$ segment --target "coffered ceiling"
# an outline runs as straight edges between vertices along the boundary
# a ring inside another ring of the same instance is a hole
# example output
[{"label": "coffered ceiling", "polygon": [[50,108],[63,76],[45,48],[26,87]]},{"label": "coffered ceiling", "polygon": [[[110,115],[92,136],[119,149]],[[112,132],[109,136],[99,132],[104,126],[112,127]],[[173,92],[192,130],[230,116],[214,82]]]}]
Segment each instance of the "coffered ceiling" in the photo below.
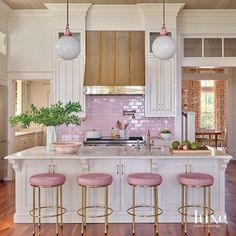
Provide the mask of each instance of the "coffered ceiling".
[{"label": "coffered ceiling", "polygon": [[[166,3],[185,3],[185,9],[236,9],[236,0],[166,0]],[[65,0],[1,0],[4,2],[11,8],[14,9],[45,9],[44,3],[64,3],[67,1]],[[162,3],[163,0],[70,0],[70,3],[83,3],[104,4],[126,4],[147,3]]]}]

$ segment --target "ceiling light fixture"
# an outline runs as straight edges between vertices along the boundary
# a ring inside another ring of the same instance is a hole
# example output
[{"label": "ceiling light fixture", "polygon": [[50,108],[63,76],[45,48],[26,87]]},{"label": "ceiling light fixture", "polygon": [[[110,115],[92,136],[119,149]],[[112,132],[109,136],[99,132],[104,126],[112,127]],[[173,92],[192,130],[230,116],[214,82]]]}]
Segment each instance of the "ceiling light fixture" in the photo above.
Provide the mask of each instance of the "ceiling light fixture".
[{"label": "ceiling light fixture", "polygon": [[56,50],[59,56],[65,60],[72,60],[76,58],[79,55],[80,51],[80,44],[78,40],[73,37],[69,27],[69,0],[67,0],[67,21],[66,28],[64,34],[64,36],[60,37],[56,45]]},{"label": "ceiling light fixture", "polygon": [[163,22],[162,29],[160,33],[160,36],[155,39],[152,45],[152,50],[154,55],[158,58],[162,60],[167,60],[174,56],[174,55],[176,51],[176,44],[174,40],[169,34],[166,29],[165,24],[165,0],[163,0]]}]

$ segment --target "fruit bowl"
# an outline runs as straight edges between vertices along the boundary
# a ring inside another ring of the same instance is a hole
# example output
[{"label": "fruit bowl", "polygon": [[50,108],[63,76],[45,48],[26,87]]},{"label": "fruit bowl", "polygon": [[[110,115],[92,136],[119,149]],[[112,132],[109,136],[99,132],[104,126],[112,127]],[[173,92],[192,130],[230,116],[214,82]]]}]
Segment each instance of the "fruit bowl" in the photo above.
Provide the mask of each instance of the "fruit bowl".
[{"label": "fruit bowl", "polygon": [[81,146],[82,146],[82,142],[57,142],[53,143],[54,150],[59,153],[62,154],[72,154],[76,153]]}]

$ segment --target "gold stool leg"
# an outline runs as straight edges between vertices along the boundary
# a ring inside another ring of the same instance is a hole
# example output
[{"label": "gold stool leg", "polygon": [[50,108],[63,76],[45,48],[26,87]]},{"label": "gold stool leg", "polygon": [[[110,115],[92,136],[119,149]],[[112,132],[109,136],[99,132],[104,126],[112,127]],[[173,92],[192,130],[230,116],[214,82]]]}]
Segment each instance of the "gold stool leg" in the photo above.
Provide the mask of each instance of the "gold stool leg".
[{"label": "gold stool leg", "polygon": [[209,185],[208,190],[208,234],[212,233],[211,232],[211,228],[210,230],[211,224],[211,214],[210,216],[211,212],[211,188]]},{"label": "gold stool leg", "polygon": [[[182,213],[184,213],[184,207],[183,209],[184,205],[184,187],[182,184],[181,187],[182,195],[181,193],[182,197],[181,196],[182,205]],[[184,216],[185,215],[181,214],[181,225],[183,228],[184,224],[184,222],[183,224],[184,220]]]},{"label": "gold stool leg", "polygon": [[35,188],[33,185],[33,235],[35,235]]},{"label": "gold stool leg", "polygon": [[61,206],[60,211],[61,217],[60,215],[61,220],[60,218],[61,224],[61,229],[63,226],[63,220],[62,207],[63,206],[62,203],[62,184],[60,187],[60,208]]},{"label": "gold stool leg", "polygon": [[87,208],[86,210],[87,202],[87,188],[85,188],[84,195],[84,209],[85,207],[84,213],[85,217],[84,218],[84,228],[86,228],[87,216]]},{"label": "gold stool leg", "polygon": [[41,225],[41,191],[39,190],[41,190],[39,186],[38,189],[38,207],[39,205],[38,213],[39,217],[38,218],[38,226],[40,229]]},{"label": "gold stool leg", "polygon": [[154,186],[154,201],[155,217],[155,224],[156,234],[159,234],[158,219],[158,190],[157,186]]},{"label": "gold stool leg", "polygon": [[203,195],[204,199],[203,202],[203,212],[204,226],[205,226],[207,221],[206,212],[206,187],[203,187]]},{"label": "gold stool leg", "polygon": [[81,225],[81,234],[83,234],[84,230],[84,188],[86,187],[82,186],[82,210]]},{"label": "gold stool leg", "polygon": [[104,213],[105,217],[105,234],[107,234],[108,222],[108,186],[106,186],[104,190],[105,190],[105,215]]},{"label": "gold stool leg", "polygon": [[184,202],[184,208],[185,206],[184,210],[185,208],[184,213],[185,213],[184,218],[184,233],[187,234],[187,203],[188,205],[187,196],[187,186],[184,186],[184,190],[185,194],[184,192],[185,197]]},{"label": "gold stool leg", "polygon": [[132,221],[133,219],[132,224],[132,231],[134,235],[135,233],[135,186],[133,186],[133,199],[132,200],[133,212]]},{"label": "gold stool leg", "polygon": [[58,221],[59,207],[59,200],[58,202],[59,198],[58,200],[59,196],[59,190],[58,192],[59,189],[57,185],[56,190],[56,232],[57,236],[59,232]]}]

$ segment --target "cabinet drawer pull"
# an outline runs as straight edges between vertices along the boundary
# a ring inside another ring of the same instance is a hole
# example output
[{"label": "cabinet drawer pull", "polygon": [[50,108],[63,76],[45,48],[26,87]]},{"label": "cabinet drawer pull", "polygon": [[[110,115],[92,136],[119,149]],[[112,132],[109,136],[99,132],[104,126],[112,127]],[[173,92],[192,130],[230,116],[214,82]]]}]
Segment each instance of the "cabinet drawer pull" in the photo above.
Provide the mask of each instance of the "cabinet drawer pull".
[{"label": "cabinet drawer pull", "polygon": [[119,165],[117,163],[117,174],[119,174]]},{"label": "cabinet drawer pull", "polygon": [[121,174],[124,174],[123,168],[123,164],[122,163],[121,170]]}]

